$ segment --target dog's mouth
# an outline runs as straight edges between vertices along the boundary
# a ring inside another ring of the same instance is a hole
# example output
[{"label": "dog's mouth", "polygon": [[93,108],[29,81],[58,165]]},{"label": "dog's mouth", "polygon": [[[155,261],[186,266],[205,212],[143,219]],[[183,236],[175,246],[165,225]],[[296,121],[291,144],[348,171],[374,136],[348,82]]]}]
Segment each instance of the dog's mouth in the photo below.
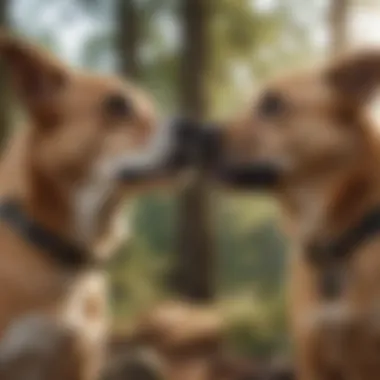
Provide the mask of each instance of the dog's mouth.
[{"label": "dog's mouth", "polygon": [[224,126],[214,123],[206,123],[202,124],[193,122],[188,120],[182,120],[173,128],[177,131],[178,137],[177,152],[177,163],[181,167],[195,166],[206,172],[209,176],[218,182],[229,187],[237,188],[242,190],[269,189],[273,188],[280,182],[282,170],[279,166],[272,162],[264,161],[238,162],[228,153],[229,149]]},{"label": "dog's mouth", "polygon": [[220,166],[218,173],[218,177],[219,181],[231,187],[243,190],[269,189],[273,189],[280,183],[281,175],[281,170],[274,164],[267,162],[251,162],[253,163],[239,164],[230,164],[226,163]]},{"label": "dog's mouth", "polygon": [[282,169],[273,163],[263,161],[247,162],[236,162],[230,159],[227,150],[223,127],[216,124],[206,124],[198,123],[188,119],[176,119],[163,128],[163,132],[146,151],[134,156],[126,157],[119,165],[116,171],[117,180],[123,183],[138,183],[172,177],[188,169],[195,168],[206,172],[208,176],[227,186],[244,190],[255,189],[266,189],[275,187],[280,181]]},{"label": "dog's mouth", "polygon": [[165,124],[149,146],[142,152],[132,155],[128,155],[120,159],[118,163],[113,165],[113,171],[118,181],[125,184],[138,184],[148,182],[154,180],[169,179],[195,167],[211,169],[214,164],[214,157],[216,157],[214,150],[218,148],[212,139],[214,135],[202,125],[186,119],[177,119]]}]

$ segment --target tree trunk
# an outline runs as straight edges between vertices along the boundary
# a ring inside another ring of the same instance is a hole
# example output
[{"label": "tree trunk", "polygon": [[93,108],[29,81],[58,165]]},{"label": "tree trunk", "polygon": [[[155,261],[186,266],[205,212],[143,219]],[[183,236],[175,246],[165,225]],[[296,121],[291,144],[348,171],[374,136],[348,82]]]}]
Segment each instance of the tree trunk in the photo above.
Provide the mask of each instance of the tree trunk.
[{"label": "tree trunk", "polygon": [[119,72],[127,77],[134,79],[138,78],[140,74],[139,57],[138,51],[139,43],[139,21],[137,5],[137,0],[117,0],[116,9],[116,17],[118,28],[116,39],[118,60],[119,64]]},{"label": "tree trunk", "polygon": [[[191,185],[181,195],[179,205],[179,227],[177,264],[174,282],[175,289],[182,296],[193,301],[207,301],[213,298],[214,292],[214,249],[210,207],[210,192],[206,177],[202,172],[202,168],[198,168],[198,174]],[[207,97],[205,85],[208,62],[208,39],[207,26],[210,15],[209,8],[209,1],[197,0],[182,0],[180,9],[183,28],[183,46],[180,82],[180,97],[182,113],[193,117],[196,121],[200,121],[205,117],[207,110]]]},{"label": "tree trunk", "polygon": [[348,25],[349,0],[331,0],[330,17],[329,23],[330,21],[331,54],[333,56],[345,51],[348,45],[347,29]]},{"label": "tree trunk", "polygon": [[[11,102],[11,98],[6,74],[5,69],[0,62],[0,150],[4,146],[9,130],[11,122],[11,114],[10,110]],[[8,25],[8,14],[9,0],[2,0],[0,3],[0,28],[7,29]]]}]

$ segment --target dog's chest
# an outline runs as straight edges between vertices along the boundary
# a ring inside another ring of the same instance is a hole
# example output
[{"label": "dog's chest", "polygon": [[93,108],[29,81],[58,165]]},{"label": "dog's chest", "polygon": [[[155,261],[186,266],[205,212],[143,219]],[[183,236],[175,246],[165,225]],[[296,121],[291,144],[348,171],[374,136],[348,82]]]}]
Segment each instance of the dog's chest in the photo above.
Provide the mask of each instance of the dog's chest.
[{"label": "dog's chest", "polygon": [[24,242],[20,242],[17,236],[12,233],[12,231],[3,229],[0,234],[1,240],[3,244],[1,255],[0,276],[0,334],[3,327],[13,319],[20,315],[31,311],[44,310],[51,308],[56,304],[56,300],[61,298],[65,293],[67,284],[67,280],[66,276],[49,264],[41,252],[35,250],[31,250]]},{"label": "dog's chest", "polygon": [[[380,333],[378,318],[380,314],[361,319],[360,315],[357,315],[351,311],[342,303],[323,304],[319,309],[309,314],[309,337],[313,352],[317,355],[319,365],[322,373],[336,373],[341,375],[345,379],[377,379],[380,372],[380,367],[378,357],[378,350],[380,339],[379,333]],[[371,372],[372,375],[368,377]]]},{"label": "dog's chest", "polygon": [[5,327],[15,318],[32,312],[52,314],[61,319],[63,323],[76,329],[86,342],[96,342],[101,340],[107,324],[106,289],[106,275],[100,271],[87,271],[72,273],[59,269],[49,264],[42,253],[31,249],[28,244],[22,241],[10,230],[3,229],[0,234],[3,242],[3,250],[1,256],[0,279],[0,335]]},{"label": "dog's chest", "polygon": [[377,242],[371,242],[360,251],[356,251],[352,261],[343,293],[338,297],[331,300],[324,299],[318,292],[318,285],[312,272],[306,271],[308,285],[298,282],[298,287],[306,288],[306,295],[298,300],[298,321],[297,325],[298,333],[309,341],[313,351],[318,355],[320,361],[328,368],[335,368],[345,374],[355,373],[359,374],[357,378],[372,379],[365,376],[363,371],[378,369],[374,373],[379,374],[378,358],[373,355],[378,349],[380,341],[380,300],[378,275],[380,266],[380,262],[378,258],[379,248]]}]

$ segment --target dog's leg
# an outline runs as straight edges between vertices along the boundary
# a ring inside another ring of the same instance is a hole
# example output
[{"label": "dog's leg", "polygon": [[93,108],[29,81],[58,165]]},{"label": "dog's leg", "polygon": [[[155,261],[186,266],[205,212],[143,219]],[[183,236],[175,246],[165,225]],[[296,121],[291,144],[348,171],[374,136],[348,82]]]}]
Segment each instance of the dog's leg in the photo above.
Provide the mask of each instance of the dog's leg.
[{"label": "dog's leg", "polygon": [[75,341],[74,337],[70,332],[54,321],[45,316],[39,315],[34,315],[22,318],[11,324],[0,342],[0,378],[3,380],[64,380],[69,379],[76,380],[80,380],[80,369],[78,361],[78,356],[75,347]]}]

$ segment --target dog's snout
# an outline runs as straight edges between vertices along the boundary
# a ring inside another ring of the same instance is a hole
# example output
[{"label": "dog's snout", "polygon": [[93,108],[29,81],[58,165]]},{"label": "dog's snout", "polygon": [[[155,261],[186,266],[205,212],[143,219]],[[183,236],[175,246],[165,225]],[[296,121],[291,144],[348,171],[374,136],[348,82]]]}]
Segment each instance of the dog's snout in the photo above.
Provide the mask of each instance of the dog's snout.
[{"label": "dog's snout", "polygon": [[176,120],[172,125],[172,132],[174,136],[174,149],[175,153],[173,159],[176,166],[180,168],[192,166],[205,167],[209,167],[214,165],[218,162],[221,150],[222,140],[222,130],[217,125],[209,123],[203,123],[197,122],[187,119]]},{"label": "dog's snout", "polygon": [[205,164],[209,166],[215,166],[220,161],[223,150],[223,131],[222,127],[216,124],[210,124],[203,129],[203,133],[201,146],[202,152],[202,159]]},{"label": "dog's snout", "polygon": [[199,138],[200,133],[200,125],[196,122],[192,120],[188,119],[177,119],[171,124],[172,132],[175,137],[176,142],[183,147],[189,146]]}]

